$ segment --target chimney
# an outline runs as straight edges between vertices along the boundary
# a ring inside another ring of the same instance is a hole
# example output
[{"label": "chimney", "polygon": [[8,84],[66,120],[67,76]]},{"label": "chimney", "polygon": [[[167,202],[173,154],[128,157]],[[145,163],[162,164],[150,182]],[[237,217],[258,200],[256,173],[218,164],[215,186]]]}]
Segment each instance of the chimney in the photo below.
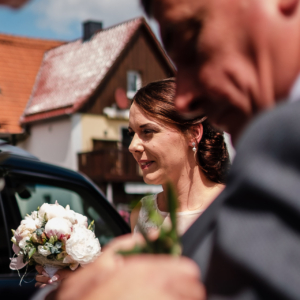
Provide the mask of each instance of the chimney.
[{"label": "chimney", "polygon": [[97,32],[101,30],[102,30],[102,22],[94,21],[93,21],[90,20],[83,23],[83,42],[87,41]]}]

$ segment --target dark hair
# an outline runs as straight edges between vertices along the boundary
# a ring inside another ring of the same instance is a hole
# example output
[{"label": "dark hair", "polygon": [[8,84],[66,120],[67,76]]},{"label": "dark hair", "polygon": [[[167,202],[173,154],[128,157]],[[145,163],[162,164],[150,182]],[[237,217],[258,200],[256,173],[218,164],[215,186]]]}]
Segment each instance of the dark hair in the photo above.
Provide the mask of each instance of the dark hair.
[{"label": "dark hair", "polygon": [[198,146],[197,155],[199,166],[209,180],[218,183],[224,183],[230,164],[229,156],[223,134],[223,132],[216,130],[210,125],[205,116],[200,116],[190,120],[183,119],[176,109],[174,103],[176,89],[175,78],[170,78],[168,79],[149,83],[138,91],[134,97],[132,103],[136,103],[145,113],[165,123],[172,124],[176,126],[181,132],[185,133],[195,125],[201,123],[203,126],[203,135]]}]

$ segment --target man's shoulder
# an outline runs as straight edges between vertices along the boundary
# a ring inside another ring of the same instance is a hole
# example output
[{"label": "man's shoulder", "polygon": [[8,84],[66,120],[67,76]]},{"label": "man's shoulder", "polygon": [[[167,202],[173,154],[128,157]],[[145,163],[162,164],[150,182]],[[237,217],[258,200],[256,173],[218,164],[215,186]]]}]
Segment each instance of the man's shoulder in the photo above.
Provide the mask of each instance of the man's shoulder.
[{"label": "man's shoulder", "polygon": [[266,160],[279,161],[295,164],[295,162],[300,161],[299,151],[300,147],[300,140],[299,136],[300,132],[300,101],[293,103],[285,103],[278,106],[274,109],[258,116],[245,131],[236,148],[237,152],[231,171],[231,175],[237,172],[240,174],[247,172],[254,168],[254,161],[264,167]]},{"label": "man's shoulder", "polygon": [[277,146],[282,146],[282,142],[288,143],[291,142],[291,137],[295,137],[299,134],[300,126],[300,101],[293,103],[284,103],[279,105],[272,110],[263,113],[254,119],[245,131],[237,145],[237,152],[243,152],[247,149],[243,148],[246,146],[248,150],[251,143],[255,143],[256,148],[258,146],[264,147],[269,143],[274,143],[278,142],[280,144]]}]

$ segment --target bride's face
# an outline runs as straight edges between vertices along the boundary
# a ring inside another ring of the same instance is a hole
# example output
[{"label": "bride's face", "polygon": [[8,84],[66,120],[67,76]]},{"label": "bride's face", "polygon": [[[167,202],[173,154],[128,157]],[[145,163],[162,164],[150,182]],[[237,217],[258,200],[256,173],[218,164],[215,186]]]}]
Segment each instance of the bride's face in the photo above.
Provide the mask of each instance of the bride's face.
[{"label": "bride's face", "polygon": [[130,109],[129,128],[129,133],[133,138],[128,150],[131,152],[138,163],[143,173],[144,181],[149,184],[164,184],[169,180],[174,181],[178,180],[184,169],[188,164],[188,157],[192,151],[188,144],[187,137],[173,126],[166,125],[149,116],[142,111],[134,102]]}]

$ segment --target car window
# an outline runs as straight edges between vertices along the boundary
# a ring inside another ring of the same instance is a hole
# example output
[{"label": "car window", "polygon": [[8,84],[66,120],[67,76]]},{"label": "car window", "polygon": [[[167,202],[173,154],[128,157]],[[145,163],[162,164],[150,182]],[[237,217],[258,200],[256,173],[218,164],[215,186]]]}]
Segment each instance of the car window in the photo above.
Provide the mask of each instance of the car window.
[{"label": "car window", "polygon": [[70,208],[76,212],[87,216],[89,224],[93,219],[95,222],[95,234],[99,240],[102,247],[115,237],[116,235],[110,223],[103,217],[106,212],[95,205],[98,199],[94,199],[93,196],[88,193],[81,191],[75,191],[71,189],[54,185],[37,183],[25,183],[23,182],[16,185],[13,191],[20,211],[21,217],[24,218],[26,214],[30,214],[44,203],[54,204],[57,199],[59,204],[63,206],[70,205]]}]

